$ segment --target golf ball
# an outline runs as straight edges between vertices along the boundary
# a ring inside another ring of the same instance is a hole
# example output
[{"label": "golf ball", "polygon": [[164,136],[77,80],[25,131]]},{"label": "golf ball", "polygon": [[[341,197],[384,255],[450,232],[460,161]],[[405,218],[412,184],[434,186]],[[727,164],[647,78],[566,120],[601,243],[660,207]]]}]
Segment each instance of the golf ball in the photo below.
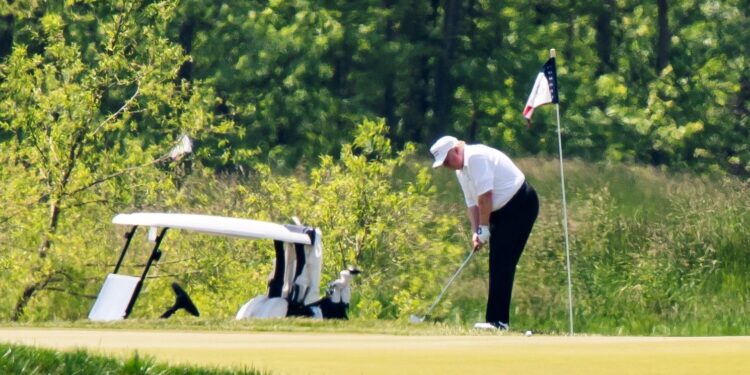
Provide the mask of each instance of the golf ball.
[{"label": "golf ball", "polygon": [[525,332],[525,336],[532,336],[532,331],[528,330]]}]

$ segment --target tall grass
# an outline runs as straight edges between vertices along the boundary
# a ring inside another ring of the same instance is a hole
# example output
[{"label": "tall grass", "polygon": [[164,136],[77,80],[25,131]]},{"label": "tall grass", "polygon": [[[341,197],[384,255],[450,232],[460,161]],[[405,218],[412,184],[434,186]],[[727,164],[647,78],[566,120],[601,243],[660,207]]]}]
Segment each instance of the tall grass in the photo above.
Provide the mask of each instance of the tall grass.
[{"label": "tall grass", "polygon": [[[691,335],[750,334],[749,305],[750,196],[747,185],[736,179],[669,174],[653,168],[619,164],[594,164],[573,160],[565,162],[576,332],[598,333]],[[318,166],[301,167],[288,176],[261,165],[246,175],[218,176],[205,168],[197,168],[181,185],[184,189],[115,209],[119,212],[142,210],[201,213],[285,222],[294,214],[324,231],[323,288],[342,268],[352,263],[365,271],[355,281],[349,316],[361,320],[390,319],[406,321],[411,313],[423,313],[470,249],[470,235],[460,188],[453,173],[444,169],[429,170],[429,161],[414,153],[413,146],[395,153],[382,135],[384,124],[363,126],[353,145],[346,145],[338,159],[322,157]],[[274,263],[271,244],[170,231],[161,261],[151,274],[130,318],[135,319],[157,317],[175,301],[168,284],[175,279],[185,286],[201,310],[201,319],[231,319],[239,307],[253,296],[265,293],[267,280]],[[558,160],[528,157],[517,161],[540,196],[541,213],[519,265],[514,293],[511,327],[555,332],[568,332],[567,289]],[[105,208],[82,210],[61,224],[57,249],[70,268],[60,271],[68,288],[56,287],[36,294],[26,310],[26,321],[73,320],[86,317],[104,275],[112,269],[115,249],[121,247],[121,239],[109,223],[110,213]],[[442,321],[462,325],[483,319],[487,289],[487,251],[476,257],[432,315]],[[24,250],[0,255],[0,279],[7,285],[16,285],[27,269]],[[138,273],[150,248],[144,230],[130,251],[122,272]],[[7,318],[23,288],[9,288],[9,292],[0,296],[0,319]],[[27,241],[8,248],[27,249],[35,237],[22,231]]]},{"label": "tall grass", "polygon": [[[566,168],[575,331],[581,332],[612,334],[700,335],[737,335],[750,333],[750,319],[747,292],[750,288],[749,258],[750,252],[750,198],[747,185],[730,178],[708,178],[685,175],[672,175],[648,167],[583,163],[579,161],[567,161]],[[518,268],[513,303],[512,326],[562,332],[567,332],[567,290],[560,196],[559,163],[554,160],[526,159],[518,162],[540,194],[541,213]],[[454,304],[445,317],[458,321],[483,318],[485,284],[486,266],[485,262],[476,267],[454,294]],[[451,193],[460,194],[456,186]]]},{"label": "tall grass", "polygon": [[155,374],[164,375],[217,375],[240,374],[254,375],[263,373],[251,369],[235,370],[207,369],[185,366],[169,366],[156,363],[152,358],[140,356],[137,352],[127,360],[120,360],[103,356],[92,355],[85,351],[81,350],[66,352],[16,345],[0,344],[0,373],[5,374],[28,375],[79,374],[106,375],[110,374],[125,375]]}]

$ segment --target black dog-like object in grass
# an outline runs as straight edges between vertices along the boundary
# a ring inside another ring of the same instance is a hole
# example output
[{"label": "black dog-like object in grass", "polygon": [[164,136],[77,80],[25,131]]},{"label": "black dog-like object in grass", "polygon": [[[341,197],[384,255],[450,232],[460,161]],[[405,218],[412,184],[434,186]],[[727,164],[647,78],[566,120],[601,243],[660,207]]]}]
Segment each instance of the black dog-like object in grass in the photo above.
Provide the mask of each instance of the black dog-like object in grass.
[{"label": "black dog-like object in grass", "polygon": [[171,286],[175,294],[176,299],[174,305],[162,314],[160,318],[166,319],[173,315],[178,309],[184,308],[187,312],[196,317],[201,316],[197,308],[188,295],[176,282],[173,282]]}]

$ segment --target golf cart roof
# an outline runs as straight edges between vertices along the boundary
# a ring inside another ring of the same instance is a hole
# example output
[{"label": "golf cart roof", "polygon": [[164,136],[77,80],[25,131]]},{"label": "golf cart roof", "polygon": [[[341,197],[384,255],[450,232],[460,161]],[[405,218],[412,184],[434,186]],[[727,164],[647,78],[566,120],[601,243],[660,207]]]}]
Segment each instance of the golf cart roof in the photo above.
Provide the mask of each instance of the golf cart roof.
[{"label": "golf cart roof", "polygon": [[166,213],[150,213],[140,212],[128,214],[119,214],[114,217],[112,222],[119,225],[142,226],[168,228],[174,228],[212,234],[245,238],[266,239],[310,245],[312,240],[305,232],[306,227],[294,225],[287,225],[246,219],[206,215]]}]

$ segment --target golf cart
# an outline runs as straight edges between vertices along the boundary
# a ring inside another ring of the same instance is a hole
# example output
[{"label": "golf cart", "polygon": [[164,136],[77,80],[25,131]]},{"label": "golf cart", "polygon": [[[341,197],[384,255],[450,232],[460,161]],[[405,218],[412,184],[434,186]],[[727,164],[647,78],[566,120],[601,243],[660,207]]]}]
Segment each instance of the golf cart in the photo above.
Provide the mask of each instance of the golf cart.
[{"label": "golf cart", "polygon": [[[322,262],[322,232],[318,229],[300,225],[279,224],[246,219],[204,215],[165,213],[134,213],[116,215],[113,219],[113,224],[131,226],[125,237],[125,243],[113,272],[108,274],[88,317],[91,321],[113,321],[125,319],[130,315],[151,266],[161,258],[160,246],[168,229],[177,229],[215,235],[254,239],[272,239],[275,251],[275,265],[268,283],[267,294],[254,297],[242,306],[236,314],[236,319],[259,318],[277,318],[289,316],[304,316],[316,318],[345,318],[351,294],[349,283],[352,276],[360,272],[352,268],[341,272],[341,277],[330,284],[326,297],[321,299],[319,293]],[[117,273],[138,227],[147,228],[149,241],[154,243],[150,256],[140,277]],[[185,291],[176,284],[171,284],[176,296],[176,303],[161,316],[166,319],[181,307],[196,317],[200,313]]]}]

